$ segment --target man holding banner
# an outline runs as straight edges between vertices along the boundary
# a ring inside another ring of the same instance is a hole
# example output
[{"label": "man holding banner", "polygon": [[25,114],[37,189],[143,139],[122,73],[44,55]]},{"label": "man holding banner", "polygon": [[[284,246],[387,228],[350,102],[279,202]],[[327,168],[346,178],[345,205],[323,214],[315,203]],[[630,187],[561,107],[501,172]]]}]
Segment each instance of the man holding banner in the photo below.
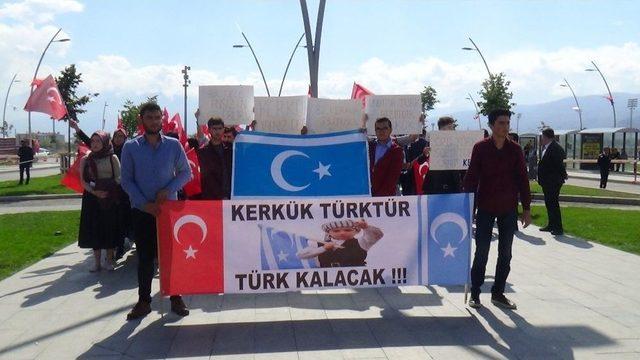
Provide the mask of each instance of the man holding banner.
[{"label": "man holding banner", "polygon": [[486,267],[494,223],[497,218],[498,230],[498,257],[494,284],[492,288],[492,303],[497,306],[509,309],[516,309],[516,304],[505,297],[504,292],[507,277],[510,271],[511,252],[514,233],[517,228],[517,200],[519,195],[523,208],[522,221],[525,228],[531,223],[530,206],[531,196],[523,154],[519,145],[508,139],[511,112],[507,110],[495,109],[488,116],[489,125],[492,131],[492,136],[476,143],[473,149],[469,168],[464,179],[464,191],[476,193],[476,249],[471,274],[472,285],[469,306],[476,308],[481,308],[479,296],[481,287],[484,282]]},{"label": "man holding banner", "polygon": [[[132,221],[138,257],[138,301],[127,317],[127,321],[144,317],[151,312],[151,285],[155,272],[154,261],[158,254],[156,218],[160,213],[160,205],[167,200],[177,200],[177,191],[191,180],[191,170],[182,146],[179,141],[161,134],[162,122],[162,109],[155,103],[145,103],[140,108],[139,120],[144,128],[145,134],[126,142],[122,151],[121,185],[130,197],[132,208]],[[189,312],[180,296],[171,296],[171,310],[181,316],[187,316]]]}]

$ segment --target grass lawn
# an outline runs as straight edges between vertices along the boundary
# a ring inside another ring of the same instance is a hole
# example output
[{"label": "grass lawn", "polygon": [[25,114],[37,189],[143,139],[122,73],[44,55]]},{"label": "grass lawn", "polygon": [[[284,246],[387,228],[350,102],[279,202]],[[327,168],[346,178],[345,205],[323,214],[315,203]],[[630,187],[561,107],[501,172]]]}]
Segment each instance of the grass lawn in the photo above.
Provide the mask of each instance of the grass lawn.
[{"label": "grass lawn", "polygon": [[56,175],[54,175],[43,177],[31,177],[29,185],[18,185],[18,180],[0,181],[0,196],[16,196],[29,195],[52,194],[60,194],[75,193],[59,183],[62,177],[61,173]]},{"label": "grass lawn", "polygon": [[[0,279],[4,279],[10,275],[38,261],[51,255],[60,249],[76,241],[79,228],[80,211],[59,211],[0,215]],[[61,235],[55,235],[58,230]]]},{"label": "grass lawn", "polygon": [[[563,225],[565,233],[625,251],[640,255],[640,211],[636,210],[623,210],[599,208],[561,207]],[[543,226],[547,225],[547,216],[545,206],[532,206],[532,213],[533,223],[539,226]]]},{"label": "grass lawn", "polygon": [[[605,197],[626,198],[640,198],[640,194],[635,194],[623,192],[614,191],[603,189],[599,189],[584,187],[569,185],[563,185],[561,189],[561,194],[568,195],[595,196]],[[542,189],[537,182],[530,182],[530,186],[532,193],[538,193],[542,194]]]}]

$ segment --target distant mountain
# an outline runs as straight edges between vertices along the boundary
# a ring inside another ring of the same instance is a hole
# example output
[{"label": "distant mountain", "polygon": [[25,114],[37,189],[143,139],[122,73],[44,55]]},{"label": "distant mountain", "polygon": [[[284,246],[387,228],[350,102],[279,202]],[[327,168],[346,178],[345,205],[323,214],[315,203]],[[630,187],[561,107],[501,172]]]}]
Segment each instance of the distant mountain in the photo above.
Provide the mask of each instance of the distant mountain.
[{"label": "distant mountain", "polygon": [[[546,125],[558,130],[579,129],[579,120],[577,112],[573,109],[576,105],[572,96],[555,101],[537,104],[523,105],[517,105],[512,111],[521,114],[519,129],[520,133],[536,131],[543,120]],[[599,95],[591,95],[578,98],[582,111],[583,128],[613,127],[613,118],[612,109],[607,99]],[[627,100],[631,98],[640,98],[640,94],[622,93],[613,93],[616,108],[617,122],[617,127],[628,127],[630,123],[630,113],[627,107]],[[473,119],[474,111],[460,111],[452,113],[435,112],[428,117],[435,122],[440,115],[451,115],[458,120],[459,128],[463,130],[469,129],[473,130],[478,128],[478,121]],[[640,129],[640,108],[637,108],[633,115],[633,126]],[[516,131],[517,123],[516,116],[512,116],[512,128]],[[487,117],[481,117],[482,126],[486,127]]]}]

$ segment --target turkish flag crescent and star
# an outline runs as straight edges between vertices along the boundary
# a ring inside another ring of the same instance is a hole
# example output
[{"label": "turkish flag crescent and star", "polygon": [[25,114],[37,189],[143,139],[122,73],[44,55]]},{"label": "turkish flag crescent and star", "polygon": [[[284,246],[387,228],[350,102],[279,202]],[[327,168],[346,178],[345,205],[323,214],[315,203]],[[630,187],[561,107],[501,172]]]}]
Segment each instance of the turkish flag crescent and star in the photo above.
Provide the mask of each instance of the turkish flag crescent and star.
[{"label": "turkish flag crescent and star", "polygon": [[157,220],[161,294],[165,296],[175,295],[224,293],[223,229],[222,201],[165,201],[160,208],[160,213]]},{"label": "turkish flag crescent and star", "polygon": [[29,98],[24,108],[25,111],[38,112],[49,114],[53,119],[59,120],[67,114],[67,109],[61,97],[59,90],[55,81],[50,74],[48,77],[41,81],[36,81],[34,84],[36,88]]}]

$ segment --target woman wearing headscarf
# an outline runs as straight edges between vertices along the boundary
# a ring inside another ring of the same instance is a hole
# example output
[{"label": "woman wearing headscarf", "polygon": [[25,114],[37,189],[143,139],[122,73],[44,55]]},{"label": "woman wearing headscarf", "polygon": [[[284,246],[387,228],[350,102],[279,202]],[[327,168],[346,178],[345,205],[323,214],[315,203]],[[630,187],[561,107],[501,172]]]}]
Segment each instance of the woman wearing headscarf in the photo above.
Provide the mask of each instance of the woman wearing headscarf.
[{"label": "woman wearing headscarf", "polygon": [[120,184],[120,163],[113,150],[109,135],[102,131],[97,131],[90,137],[91,151],[80,163],[81,182],[84,189],[82,201],[79,237],[79,248],[93,248],[95,262],[90,271],[95,272],[101,270],[101,251],[106,249],[106,262],[103,267],[108,270],[114,270],[114,249],[122,245],[123,237],[120,210],[121,191]]}]

